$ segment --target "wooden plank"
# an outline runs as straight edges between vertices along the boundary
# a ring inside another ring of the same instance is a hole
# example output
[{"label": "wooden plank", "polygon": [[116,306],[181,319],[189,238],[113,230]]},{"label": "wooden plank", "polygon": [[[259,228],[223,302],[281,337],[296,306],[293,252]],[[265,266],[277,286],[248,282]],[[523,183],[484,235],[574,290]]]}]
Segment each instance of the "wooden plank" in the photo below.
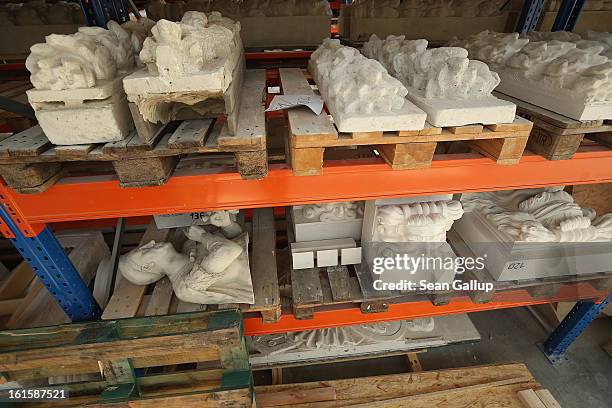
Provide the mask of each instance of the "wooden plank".
[{"label": "wooden plank", "polygon": [[326,268],[330,286],[331,286],[332,297],[334,301],[345,301],[351,299],[350,280],[348,268],[345,266],[335,266]]},{"label": "wooden plank", "polygon": [[324,401],[332,401],[336,399],[336,391],[331,387],[320,387],[301,391],[299,390],[288,390],[276,392],[261,393],[257,393],[256,399],[259,407],[273,407],[286,405],[321,402]]},{"label": "wooden plank", "polygon": [[416,352],[410,352],[406,354],[406,355],[409,367],[412,372],[419,372],[423,371],[423,369],[417,354]]},{"label": "wooden plank", "polygon": [[437,144],[436,142],[431,142],[427,143],[411,143],[397,144],[377,145],[376,148],[384,160],[394,169],[400,170],[405,169],[419,169],[431,167],[431,165]]},{"label": "wooden plank", "polygon": [[123,139],[119,141],[113,142],[109,142],[103,145],[102,150],[103,153],[108,154],[115,153],[119,153],[127,151],[127,147],[129,142],[134,138],[139,137],[135,131],[129,134]]},{"label": "wooden plank", "polygon": [[187,120],[183,121],[179,126],[172,134],[168,141],[167,145],[171,148],[194,147],[201,147],[205,146],[207,137],[212,129],[213,125],[214,119],[206,118],[208,119]]},{"label": "wooden plank", "polygon": [[297,270],[291,269],[291,283],[293,298],[293,302],[294,306],[303,306],[321,304],[323,301],[323,294],[320,281],[318,268],[312,268]]},{"label": "wooden plank", "polygon": [[164,277],[156,283],[145,312],[145,316],[162,315],[168,314],[173,293],[173,289],[172,284],[168,277]]},{"label": "wooden plank", "polygon": [[0,142],[0,157],[5,156],[36,156],[44,151],[49,149],[52,145],[38,124],[22,132],[16,134],[5,139]]},{"label": "wooden plank", "polygon": [[[504,364],[498,365],[468,367],[452,369],[388,375],[370,377],[325,381],[325,385],[332,387],[336,390],[337,397],[335,401],[321,402],[314,404],[302,404],[299,408],[319,408],[346,407],[356,404],[366,404],[382,398],[397,398],[439,391],[444,391],[459,387],[463,388],[469,386],[522,377],[527,380],[523,383],[501,387],[488,388],[487,392],[479,395],[469,390],[465,393],[471,396],[471,401],[461,398],[457,399],[462,393],[451,394],[446,401],[431,401],[435,398],[424,399],[422,405],[418,404],[413,405],[420,407],[431,407],[442,406],[447,407],[498,406],[519,407],[520,403],[516,395],[519,390],[530,388],[537,388],[537,384],[524,364]],[[317,388],[322,385],[319,381],[310,383],[288,384],[273,386],[256,386],[256,394],[289,390],[301,390]],[[414,406],[403,403],[395,405],[397,407]],[[384,395],[379,391],[384,389]],[[286,405],[291,407],[296,405]]]},{"label": "wooden plank", "polygon": [[255,303],[249,309],[254,311],[271,308],[280,305],[280,292],[277,273],[276,252],[276,233],[274,221],[273,208],[261,208],[253,210],[253,235],[251,261],[251,274]]},{"label": "wooden plank", "polygon": [[265,80],[266,82],[265,70],[247,70],[244,75],[244,81],[236,128],[232,135],[228,126],[224,125],[219,136],[218,141],[219,148],[223,151],[254,150],[261,150],[266,148],[266,133],[264,101],[265,91]]},{"label": "wooden plank", "polygon": [[502,123],[485,125],[485,127],[495,132],[520,132],[531,129],[533,123],[525,118],[516,115],[514,121],[511,123]]},{"label": "wooden plank", "polygon": [[[287,112],[288,116],[289,128],[293,138],[302,141],[312,140],[321,141],[333,140],[338,139],[338,132],[325,111],[316,116],[309,108],[305,107],[290,108]],[[304,75],[302,70],[297,68],[282,68],[279,70],[281,81],[283,94],[288,95],[313,95],[314,93]]]},{"label": "wooden plank", "polygon": [[78,158],[83,158],[89,154],[98,144],[94,143],[90,144],[77,145],[61,146],[55,146],[42,154],[54,154],[58,160],[62,160],[67,159],[74,160]]},{"label": "wooden plank", "polygon": [[[447,128],[451,133],[456,134],[478,134],[482,133],[483,129],[483,126],[478,124],[474,124],[472,125],[468,125],[453,127],[449,127]],[[494,129],[490,129],[494,131],[496,130]],[[510,130],[512,129],[507,129]]]},{"label": "wooden plank", "polygon": [[549,390],[545,389],[539,389],[541,390],[536,390],[535,393],[537,396],[539,398],[546,408],[561,408],[561,406],[556,400],[550,392]]},{"label": "wooden plank", "polygon": [[323,171],[322,169],[323,165],[324,148],[321,147],[317,148],[291,148],[290,153],[290,159],[292,170],[294,175],[298,176],[321,175]]},{"label": "wooden plank", "polygon": [[15,267],[7,279],[3,281],[0,287],[0,300],[5,300],[20,297],[35,277],[33,269],[23,260],[17,267]]},{"label": "wooden plank", "polygon": [[527,408],[547,408],[537,395],[533,389],[527,389],[529,390],[524,390],[517,393],[518,398],[523,404]]}]

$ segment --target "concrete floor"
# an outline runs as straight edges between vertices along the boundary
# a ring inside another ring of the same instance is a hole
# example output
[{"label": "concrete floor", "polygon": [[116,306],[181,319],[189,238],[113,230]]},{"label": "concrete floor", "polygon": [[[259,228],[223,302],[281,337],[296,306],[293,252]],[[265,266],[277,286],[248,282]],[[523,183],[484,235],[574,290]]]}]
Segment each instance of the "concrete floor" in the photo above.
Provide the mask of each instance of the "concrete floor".
[{"label": "concrete floor", "polygon": [[[548,333],[533,317],[526,308],[509,309],[476,313],[469,315],[482,336],[480,343],[455,345],[432,349],[418,355],[424,370],[429,370],[506,362],[522,362],[526,364],[536,379],[555,396],[563,408],[605,408],[612,407],[612,359],[600,348],[612,335],[612,318],[598,319],[581,335],[568,351],[569,362],[553,367],[535,345],[546,338]],[[408,370],[405,356],[398,356],[372,360],[357,361],[337,364],[291,368],[283,370],[283,382],[287,383],[400,373]],[[269,383],[269,371],[256,373],[256,384]]]}]

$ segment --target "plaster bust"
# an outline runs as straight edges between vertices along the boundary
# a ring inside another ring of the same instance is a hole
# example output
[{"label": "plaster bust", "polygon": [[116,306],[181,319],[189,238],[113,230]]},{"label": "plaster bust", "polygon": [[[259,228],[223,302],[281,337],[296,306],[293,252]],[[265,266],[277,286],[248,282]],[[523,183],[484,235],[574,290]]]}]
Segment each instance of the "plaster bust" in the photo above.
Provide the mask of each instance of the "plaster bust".
[{"label": "plaster bust", "polygon": [[176,251],[171,243],[156,243],[152,241],[120,257],[119,270],[124,277],[133,283],[143,285],[155,282],[164,276],[168,276],[177,297],[186,302],[205,304],[226,303],[253,303],[253,297],[248,260],[247,248],[234,241],[209,233],[200,226],[190,226],[185,235],[189,238],[182,253]]}]

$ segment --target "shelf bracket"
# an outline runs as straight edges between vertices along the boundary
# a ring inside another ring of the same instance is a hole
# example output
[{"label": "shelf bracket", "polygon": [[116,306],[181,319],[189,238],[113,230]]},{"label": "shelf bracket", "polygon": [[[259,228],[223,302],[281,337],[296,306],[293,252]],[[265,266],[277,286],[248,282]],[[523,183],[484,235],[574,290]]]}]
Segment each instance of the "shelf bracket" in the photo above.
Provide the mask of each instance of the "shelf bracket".
[{"label": "shelf bracket", "polygon": [[555,365],[568,361],[565,353],[569,347],[588,326],[601,312],[612,299],[612,293],[609,293],[606,298],[599,302],[593,301],[579,301],[572,309],[559,325],[550,335],[544,343],[538,344],[538,346],[552,364]]},{"label": "shelf bracket", "polygon": [[101,313],[100,308],[86,285],[70,260],[65,251],[49,228],[45,226],[37,235],[30,237],[24,235],[13,219],[10,212],[4,205],[0,203],[0,217],[2,221],[3,228],[11,231],[13,236],[9,239],[25,260],[32,268],[39,280],[56,300],[60,306],[72,321],[80,321],[97,319]]}]

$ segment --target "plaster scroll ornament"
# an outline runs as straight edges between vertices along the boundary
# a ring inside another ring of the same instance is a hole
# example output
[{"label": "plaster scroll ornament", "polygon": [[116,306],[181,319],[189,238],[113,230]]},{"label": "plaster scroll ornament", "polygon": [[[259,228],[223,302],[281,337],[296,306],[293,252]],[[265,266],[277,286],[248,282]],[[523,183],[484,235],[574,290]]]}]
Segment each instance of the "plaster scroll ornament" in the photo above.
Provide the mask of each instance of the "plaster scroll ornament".
[{"label": "plaster scroll ornament", "polygon": [[[468,49],[470,56],[486,62],[500,74],[501,82],[498,91],[525,101],[578,120],[594,120],[612,118],[612,62],[606,55],[606,43],[593,40],[582,40],[571,33],[556,35],[560,37],[577,41],[564,41],[554,40],[532,41],[528,38],[519,38],[517,34],[501,34],[484,31],[465,40],[453,42]],[[542,37],[541,33],[530,33],[531,36]]]},{"label": "plaster scroll ornament", "polygon": [[436,201],[422,202],[400,205],[384,205],[377,208],[375,223],[374,242],[423,242],[427,243],[440,242],[446,242],[446,233],[451,227],[454,221],[459,219],[463,214],[463,209],[460,202],[452,200],[450,201]]},{"label": "plaster scroll ornament", "polygon": [[589,208],[583,208],[576,204],[571,195],[559,188],[549,188],[537,190],[519,190],[508,192],[492,192],[467,194],[462,197],[462,201],[467,211],[477,211],[481,213],[499,230],[516,242],[595,242],[612,240],[612,214],[607,214],[600,217],[596,217],[595,211]]},{"label": "plaster scroll ornament", "polygon": [[239,210],[222,210],[218,211],[213,211],[201,213],[197,223],[199,225],[212,225],[221,228],[225,237],[232,239],[240,235],[243,231],[241,226],[236,221],[236,216],[239,212]]},{"label": "plaster scroll ornament", "polygon": [[334,119],[336,125],[341,132],[358,132],[396,130],[416,130],[423,129],[426,115],[413,104],[405,99],[407,91],[400,81],[392,77],[378,61],[365,57],[357,49],[341,45],[337,39],[326,39],[311,56],[309,67],[321,94]]},{"label": "plaster scroll ornament", "polygon": [[31,52],[26,61],[26,67],[31,73],[31,81],[36,89],[60,90],[90,88],[115,78],[119,75],[120,70],[124,72],[132,69],[135,65],[135,51],[141,42],[138,35],[127,30],[114,21],[109,21],[107,30],[100,27],[80,27],[77,33],[69,35],[52,34],[47,36],[45,43],[34,44],[31,48]]},{"label": "plaster scroll ornament", "polygon": [[184,252],[177,252],[171,243],[157,243],[152,241],[120,257],[119,270],[124,278],[135,284],[144,285],[155,282],[165,276],[169,278],[178,299],[187,302],[205,304],[230,303],[254,303],[253,292],[248,261],[247,244],[244,234],[232,241],[220,235],[210,234],[200,227],[192,225],[186,233],[188,239]]},{"label": "plaster scroll ornament", "polygon": [[[150,74],[158,76],[165,80],[170,81],[175,78],[186,76],[214,68],[228,59],[236,59],[241,50],[241,44],[238,36],[240,25],[216,12],[208,14],[195,11],[187,11],[178,23],[166,20],[159,20],[151,30],[152,36],[146,38],[140,53],[140,58],[147,68]],[[227,68],[229,76],[235,64]]]},{"label": "plaster scroll ornament", "polygon": [[408,341],[412,333],[428,333],[434,330],[434,318],[423,318],[410,321],[382,322],[378,323],[311,330],[299,332],[294,332],[278,335],[261,336],[255,337],[253,342],[249,345],[252,350],[267,355],[273,355],[291,351],[323,350],[336,351],[349,347],[363,345]]},{"label": "plaster scroll ornament", "polygon": [[364,206],[363,202],[338,202],[336,203],[310,204],[303,206],[303,214],[305,218],[320,221],[336,221],[356,219],[363,217]]}]

